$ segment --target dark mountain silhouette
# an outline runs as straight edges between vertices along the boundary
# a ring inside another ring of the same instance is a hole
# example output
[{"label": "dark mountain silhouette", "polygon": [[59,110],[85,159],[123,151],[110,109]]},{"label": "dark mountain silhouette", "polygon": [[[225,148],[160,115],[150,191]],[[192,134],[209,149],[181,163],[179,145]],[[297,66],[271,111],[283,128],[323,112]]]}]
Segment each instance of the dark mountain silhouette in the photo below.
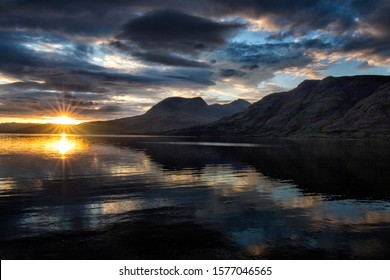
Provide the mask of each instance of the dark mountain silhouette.
[{"label": "dark mountain silhouette", "polygon": [[213,123],[172,132],[173,134],[202,136],[209,135],[250,135],[270,137],[284,137],[288,136],[311,137],[355,137],[359,138],[370,137],[390,137],[390,76],[368,76],[334,77],[328,77],[322,80],[307,80],[303,82],[296,88],[290,91],[271,94],[258,101],[242,112],[232,116],[226,117]]},{"label": "dark mountain silhouette", "polygon": [[237,100],[225,105],[216,104],[208,105],[201,97],[191,98],[172,97],[163,100],[154,106],[143,115],[107,121],[86,123],[79,125],[82,131],[89,133],[95,133],[133,134],[155,134],[170,130],[184,128],[209,123],[225,116],[231,115],[242,111],[248,107],[250,103],[244,100]]},{"label": "dark mountain silhouette", "polygon": [[44,133],[42,134],[51,133],[57,133],[70,132],[68,127],[62,127],[58,125],[54,124],[46,124],[26,123],[2,123],[4,124],[0,124],[0,133]]},{"label": "dark mountain silhouette", "polygon": [[155,134],[170,130],[179,129],[209,123],[217,120],[223,117],[237,113],[242,111],[249,107],[251,103],[241,99],[237,100],[225,105],[218,104],[208,105],[201,97],[191,98],[172,97],[163,100],[154,106],[143,115],[136,116],[107,121],[101,121],[84,123],[76,126],[71,125],[62,127],[58,125],[52,124],[16,123],[8,123],[0,124],[0,133],[60,133],[65,132],[83,134]]}]

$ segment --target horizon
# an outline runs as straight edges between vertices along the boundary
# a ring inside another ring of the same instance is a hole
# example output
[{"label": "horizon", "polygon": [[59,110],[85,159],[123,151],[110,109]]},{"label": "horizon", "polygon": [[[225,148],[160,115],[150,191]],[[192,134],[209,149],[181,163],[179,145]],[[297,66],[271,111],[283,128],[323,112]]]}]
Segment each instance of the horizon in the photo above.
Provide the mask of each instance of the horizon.
[{"label": "horizon", "polygon": [[143,114],[155,104],[169,97],[201,97],[209,104],[225,104],[238,99],[243,99],[253,103],[272,93],[291,90],[303,81],[309,79],[322,79],[329,76],[390,75],[390,32],[388,28],[388,17],[390,6],[385,0],[373,1],[294,1],[278,0],[271,4],[266,1],[253,1],[238,3],[229,1],[207,0],[202,2],[173,0],[166,3],[151,1],[134,2],[120,1],[113,3],[90,1],[79,2],[73,0],[47,2],[9,1],[1,5],[0,34],[0,97],[0,123],[37,123],[64,124],[111,120]]},{"label": "horizon", "polygon": [[[0,0],[0,199],[1,219],[0,250],[5,278],[19,279],[28,278],[51,279],[59,274],[63,278],[148,277],[152,280],[172,276],[184,279],[249,278],[270,276],[274,279],[299,278],[312,279],[317,271],[327,272],[323,277],[351,277],[351,270],[359,278],[386,275],[381,261],[390,258],[390,106],[390,0],[165,0]],[[320,266],[323,260],[337,261],[329,270]]]},{"label": "horizon", "polygon": [[[0,124],[41,124],[62,125],[71,126],[78,125],[84,123],[97,121],[95,120],[85,120],[81,121],[79,120],[75,120],[66,116],[60,115],[62,116],[54,117],[52,119],[47,121],[43,120],[37,120],[43,122],[32,123],[28,121],[31,119],[26,119],[21,122],[14,122],[10,121],[0,122]],[[201,98],[208,106],[215,105],[226,105],[240,100],[249,102],[250,104],[254,104],[244,99],[236,99],[232,101],[230,101],[226,103],[213,103],[209,104],[204,100],[202,96],[186,97],[175,96],[171,96],[159,101],[146,110],[146,111],[134,116],[139,116],[144,114],[153,107],[159,103],[167,99],[174,98],[181,98],[190,99]],[[116,120],[114,119],[109,119],[105,120],[97,120],[99,121],[103,121]],[[130,117],[134,117],[132,116],[127,116]]]},{"label": "horizon", "polygon": [[[18,119],[18,121],[13,121],[13,118],[0,118],[0,124],[30,124],[34,125],[39,124],[44,124],[66,126],[71,127],[86,123],[98,121],[107,121],[116,120],[122,118],[140,116],[144,114],[153,107],[159,103],[167,99],[172,98],[184,98],[189,99],[200,98],[205,101],[208,106],[215,105],[225,105],[239,100],[243,100],[248,102],[251,104],[261,100],[265,96],[280,92],[273,92],[264,96],[260,99],[253,102],[240,98],[226,102],[214,103],[209,103],[201,96],[191,96],[187,97],[177,96],[173,96],[167,97],[161,100],[157,100],[156,103],[147,108],[144,112],[141,112],[137,115],[128,116],[124,116],[117,118],[113,119],[85,120],[77,120],[62,114],[61,114],[56,117],[45,117],[41,119],[33,119],[37,122],[34,122],[30,119]],[[309,80],[314,81],[320,81],[324,79],[331,78],[358,77],[356,76],[390,76],[390,75],[352,75],[348,76],[328,76],[321,79],[306,79],[300,83],[300,84],[304,82]],[[281,92],[288,92],[294,88],[287,90]],[[60,132],[56,134],[62,134],[62,130]],[[297,87],[300,85],[298,84]]]}]

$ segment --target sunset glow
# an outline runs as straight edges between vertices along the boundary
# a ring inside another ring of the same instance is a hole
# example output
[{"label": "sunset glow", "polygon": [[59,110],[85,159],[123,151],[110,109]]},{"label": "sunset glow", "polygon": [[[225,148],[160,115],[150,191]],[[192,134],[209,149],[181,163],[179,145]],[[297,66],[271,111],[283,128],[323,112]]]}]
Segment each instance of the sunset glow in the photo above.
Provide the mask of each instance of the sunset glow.
[{"label": "sunset glow", "polygon": [[61,140],[57,143],[57,147],[56,147],[59,152],[60,152],[62,156],[66,156],[65,155],[71,148],[72,150],[72,143],[67,140],[66,135],[67,134],[62,134],[61,136]]},{"label": "sunset glow", "polygon": [[63,115],[60,116],[52,119],[52,123],[54,124],[67,125],[76,125],[81,123],[81,121],[76,120],[70,117]]},{"label": "sunset glow", "polygon": [[[67,125],[76,124],[86,121],[101,121],[141,115],[153,105],[167,97],[176,96],[188,98],[200,95],[208,104],[218,103],[227,104],[239,98],[253,103],[271,93],[291,90],[306,79],[322,79],[328,76],[389,75],[390,71],[388,14],[389,10],[388,0],[368,1],[291,1],[287,0],[267,1],[221,1],[207,0],[201,5],[196,1],[146,1],[142,5],[132,1],[112,1],[96,3],[92,1],[60,1],[52,0],[50,5],[37,5],[35,1],[6,1],[4,8],[7,13],[2,16],[3,29],[0,33],[0,65],[0,123],[45,123]],[[97,18],[95,13],[96,5],[102,13]],[[70,7],[78,13],[68,13]],[[55,9],[56,17],[51,16]]]},{"label": "sunset glow", "polygon": [[[137,1],[49,0],[0,0],[0,255],[6,266],[1,273],[2,279],[50,279],[59,274],[65,279],[86,278],[120,277],[152,276],[152,280],[164,275],[205,278],[243,278],[265,277],[310,279],[318,275],[322,278],[382,278],[387,272],[383,262],[390,259],[390,70],[390,0],[201,0]],[[287,260],[285,267],[268,260]],[[185,261],[184,266],[170,261],[175,259]]]},{"label": "sunset glow", "polygon": [[29,137],[21,137],[17,139],[11,138],[2,139],[0,150],[0,154],[9,153],[7,154],[22,153],[27,153],[33,155],[42,155],[46,158],[56,158],[60,157],[62,158],[69,157],[76,154],[81,154],[87,152],[89,148],[89,144],[83,139],[79,137],[75,136],[71,136],[65,133],[61,133],[63,134],[53,135],[41,136],[33,138]]},{"label": "sunset glow", "polygon": [[87,150],[88,149],[88,145],[82,140],[78,138],[73,137],[69,137],[69,135],[63,132],[60,136],[60,140],[57,135],[53,137],[48,141],[47,141],[45,145],[48,152],[53,153],[55,154],[53,155],[60,155],[62,159],[63,158],[66,158],[71,155],[77,153],[81,153]]}]

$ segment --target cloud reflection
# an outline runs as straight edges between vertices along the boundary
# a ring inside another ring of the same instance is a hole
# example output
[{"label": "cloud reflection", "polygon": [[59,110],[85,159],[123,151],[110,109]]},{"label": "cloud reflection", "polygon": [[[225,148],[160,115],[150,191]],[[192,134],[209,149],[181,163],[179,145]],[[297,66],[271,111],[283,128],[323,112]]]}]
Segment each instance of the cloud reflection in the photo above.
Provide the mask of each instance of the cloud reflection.
[{"label": "cloud reflection", "polygon": [[[281,162],[276,161],[278,151],[267,146],[245,147],[225,147],[221,145],[199,145],[153,144],[151,138],[102,138],[96,137],[84,138],[61,136],[1,136],[0,141],[0,210],[5,209],[4,219],[7,223],[7,230],[3,233],[9,237],[15,234],[26,236],[64,230],[99,229],[104,226],[122,221],[131,221],[138,215],[152,209],[173,208],[170,218],[174,220],[185,215],[191,221],[209,222],[222,231],[230,238],[248,250],[253,256],[262,257],[274,246],[302,246],[306,248],[335,248],[342,243],[358,255],[363,250],[356,240],[360,240],[369,249],[368,234],[378,245],[382,243],[379,231],[390,222],[389,215],[390,203],[385,200],[347,198],[330,192],[326,193],[305,190],[295,179],[293,170],[289,164],[291,177],[283,179],[279,176],[286,158],[286,152]],[[302,157],[295,145],[288,156],[296,160],[295,165],[311,163],[310,157]],[[65,154],[70,169],[56,169],[54,163]],[[318,168],[326,168],[322,161],[317,161]],[[314,184],[321,178],[307,177]],[[265,150],[274,156],[273,160],[266,154]],[[325,174],[332,176],[330,168]],[[20,203],[26,194],[29,198]],[[274,173],[268,172],[271,165]],[[330,150],[324,148],[324,155]],[[265,158],[267,165],[263,168]],[[384,164],[378,160],[377,165]],[[357,154],[354,163],[358,162]]]}]

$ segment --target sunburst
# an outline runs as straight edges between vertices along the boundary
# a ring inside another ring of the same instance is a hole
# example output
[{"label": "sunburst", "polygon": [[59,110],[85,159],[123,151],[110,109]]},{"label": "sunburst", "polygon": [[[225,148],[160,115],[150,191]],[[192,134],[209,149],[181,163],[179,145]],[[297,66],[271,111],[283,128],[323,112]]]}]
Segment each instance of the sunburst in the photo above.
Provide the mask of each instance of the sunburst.
[{"label": "sunburst", "polygon": [[53,125],[47,127],[47,133],[62,134],[79,134],[81,131],[77,125],[84,122],[78,119],[78,114],[82,111],[81,109],[80,102],[77,102],[72,95],[63,93],[61,97],[57,99],[54,103],[52,102],[48,103],[48,107],[46,111],[46,119],[48,119],[48,123]]},{"label": "sunburst", "polygon": [[67,116],[65,115],[61,115],[61,116],[55,117],[50,121],[54,124],[65,125],[76,125],[81,123],[81,121],[75,119]]}]

